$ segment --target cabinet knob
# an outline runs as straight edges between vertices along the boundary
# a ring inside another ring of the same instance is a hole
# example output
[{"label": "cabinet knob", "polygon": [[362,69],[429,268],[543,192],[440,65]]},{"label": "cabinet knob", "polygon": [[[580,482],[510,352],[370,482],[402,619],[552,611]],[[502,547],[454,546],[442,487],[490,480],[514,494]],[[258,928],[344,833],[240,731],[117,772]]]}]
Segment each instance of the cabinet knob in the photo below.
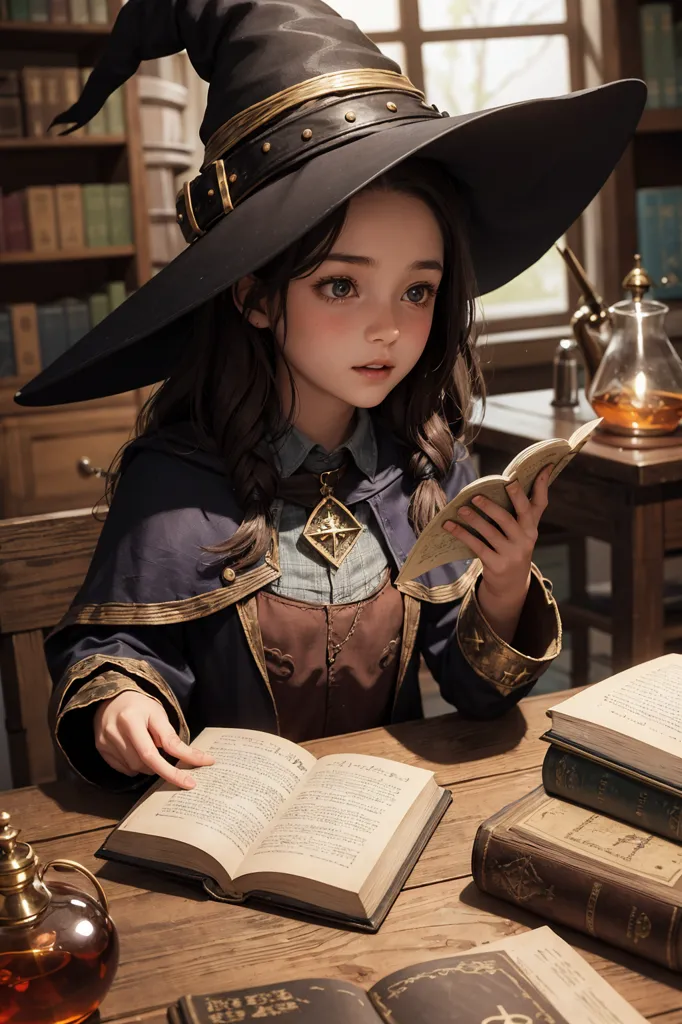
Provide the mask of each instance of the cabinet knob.
[{"label": "cabinet knob", "polygon": [[77,468],[80,474],[86,477],[108,478],[108,470],[93,465],[91,461],[87,456],[82,456],[77,462]]}]

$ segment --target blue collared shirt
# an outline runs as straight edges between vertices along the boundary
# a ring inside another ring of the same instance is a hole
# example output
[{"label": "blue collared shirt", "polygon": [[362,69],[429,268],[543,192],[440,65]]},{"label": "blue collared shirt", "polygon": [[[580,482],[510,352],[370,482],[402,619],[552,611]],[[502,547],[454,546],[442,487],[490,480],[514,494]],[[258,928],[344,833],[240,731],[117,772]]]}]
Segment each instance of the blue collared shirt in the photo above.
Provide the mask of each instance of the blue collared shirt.
[{"label": "blue collared shirt", "polygon": [[[359,502],[351,511],[364,527],[355,544],[340,567],[336,568],[319,555],[302,535],[309,513],[300,505],[276,499],[272,507],[276,529],[278,529],[281,576],[270,584],[268,589],[282,596],[315,603],[350,603],[363,600],[378,590],[388,564],[383,539],[373,514],[366,502]],[[275,447],[281,476],[287,478],[300,468],[316,474],[337,468],[342,462],[344,448],[349,452],[359,470],[371,480],[376,472],[378,453],[371,417],[366,409],[358,409],[356,427],[349,439],[330,453],[293,427]]]}]

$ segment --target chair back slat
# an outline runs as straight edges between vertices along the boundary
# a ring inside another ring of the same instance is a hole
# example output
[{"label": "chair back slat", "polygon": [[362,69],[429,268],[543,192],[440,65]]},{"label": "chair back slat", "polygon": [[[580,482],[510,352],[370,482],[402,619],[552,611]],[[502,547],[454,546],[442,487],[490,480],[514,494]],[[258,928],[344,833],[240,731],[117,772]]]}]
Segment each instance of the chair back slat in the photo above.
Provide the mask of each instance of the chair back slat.
[{"label": "chair back slat", "polygon": [[0,665],[13,786],[40,784],[53,780],[57,774],[57,762],[48,724],[47,711],[52,686],[43,649],[44,631],[53,628],[68,609],[84,578],[101,531],[106,510],[98,511],[96,519],[89,509],[0,521]]}]

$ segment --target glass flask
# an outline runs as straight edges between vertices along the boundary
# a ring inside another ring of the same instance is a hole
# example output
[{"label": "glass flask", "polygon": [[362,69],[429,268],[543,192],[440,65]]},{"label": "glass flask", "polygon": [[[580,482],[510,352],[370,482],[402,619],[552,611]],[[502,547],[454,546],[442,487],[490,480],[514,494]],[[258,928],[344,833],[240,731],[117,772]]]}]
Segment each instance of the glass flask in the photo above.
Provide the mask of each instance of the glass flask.
[{"label": "glass flask", "polygon": [[632,436],[651,436],[667,434],[676,430],[682,417],[682,363],[665,332],[665,320],[669,308],[661,302],[642,298],[652,282],[637,259],[636,266],[622,284],[632,292],[632,299],[615,303],[608,311],[612,327],[611,338],[593,379],[588,396],[595,413],[603,417],[602,430]]},{"label": "glass flask", "polygon": [[[73,861],[56,859],[41,866],[30,845],[16,840],[19,833],[11,824],[9,814],[0,814],[0,1024],[78,1024],[96,1010],[111,985],[118,963],[118,943],[116,930],[108,912],[106,897],[98,880],[85,868]],[[98,900],[67,882],[51,881],[48,888],[43,877],[50,868],[82,872],[97,890]]]}]

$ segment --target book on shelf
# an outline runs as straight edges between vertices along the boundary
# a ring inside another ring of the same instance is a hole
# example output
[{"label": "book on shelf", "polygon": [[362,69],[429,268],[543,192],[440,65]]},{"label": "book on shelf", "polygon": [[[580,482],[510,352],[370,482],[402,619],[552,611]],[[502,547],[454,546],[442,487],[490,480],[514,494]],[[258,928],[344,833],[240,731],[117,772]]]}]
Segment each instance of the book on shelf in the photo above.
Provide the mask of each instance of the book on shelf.
[{"label": "book on shelf", "polygon": [[0,137],[6,138],[23,136],[23,117],[19,77],[18,71],[11,69],[0,69]]},{"label": "book on shelf", "polygon": [[28,186],[25,191],[31,244],[31,249],[36,252],[44,252],[58,249],[58,240],[55,195],[55,190],[53,186]]},{"label": "book on shelf", "polygon": [[47,366],[68,349],[68,332],[65,307],[61,302],[38,304],[37,310],[41,357],[41,362],[43,367]]},{"label": "book on shelf", "polygon": [[50,0],[50,22],[57,24],[64,24],[69,22],[69,13],[68,0]]},{"label": "book on shelf", "polygon": [[9,12],[10,20],[15,21],[29,21],[30,19],[29,0],[9,0]]},{"label": "book on shelf", "polygon": [[49,22],[49,0],[29,0],[29,20],[38,23],[45,23]]},{"label": "book on shelf", "polygon": [[305,915],[376,932],[452,798],[450,792],[437,786],[433,772],[387,759],[347,753],[316,758],[303,747],[269,733],[227,728],[206,728],[192,743],[213,755],[216,764],[191,770],[197,787],[185,791],[160,780],[129,812],[97,851],[98,856],[168,872],[201,882],[210,896],[239,904],[247,899],[297,910]]},{"label": "book on shelf", "polygon": [[12,377],[16,373],[12,333],[11,319],[9,310],[0,308],[0,377]]},{"label": "book on shelf", "polygon": [[23,189],[2,195],[3,217],[3,240],[4,250],[8,252],[25,251],[30,250],[30,241],[26,208],[25,195]]},{"label": "book on shelf", "polygon": [[487,543],[479,533],[458,517],[459,510],[470,503],[475,496],[483,495],[510,512],[514,509],[506,488],[512,481],[518,481],[527,495],[531,493],[535,481],[542,469],[549,465],[554,466],[550,479],[551,484],[582,448],[600,424],[601,417],[580,425],[568,439],[556,438],[536,442],[525,449],[510,462],[502,474],[480,477],[464,487],[428,524],[419,536],[408,556],[395,582],[409,581],[432,569],[451,561],[470,558],[473,554],[465,541],[455,537],[443,528],[445,522],[455,520],[470,533]]},{"label": "book on shelf", "polygon": [[86,243],[88,247],[102,247],[110,245],[110,234],[107,195],[107,185],[100,183],[89,183],[82,186],[83,207]]},{"label": "book on shelf", "polygon": [[85,246],[82,187],[78,184],[55,186],[59,248],[64,249],[79,249]]},{"label": "book on shelf", "polygon": [[109,16],[107,0],[89,0],[88,6],[89,14],[89,21],[94,24],[109,24]]},{"label": "book on shelf", "polygon": [[117,280],[108,282],[106,295],[108,307],[107,312],[111,312],[125,301],[127,296],[126,291],[125,282],[121,280]]},{"label": "book on shelf", "polygon": [[682,298],[682,187],[648,187],[636,190],[636,201],[638,244],[643,264],[655,282],[651,295],[661,300]]},{"label": "book on shelf", "polygon": [[106,126],[106,133],[110,135],[124,135],[126,131],[126,121],[124,97],[124,91],[122,87],[113,92],[107,99],[104,105],[104,109]]},{"label": "book on shelf", "polygon": [[[38,373],[42,366],[37,311],[35,303],[22,303],[9,305],[14,356],[14,366],[12,375],[31,377]],[[0,376],[10,375],[3,372]]]},{"label": "book on shelf", "polygon": [[88,0],[69,0],[69,6],[70,22],[76,24],[87,24],[90,19]]},{"label": "book on shelf", "polygon": [[44,101],[44,84],[43,67],[24,66],[22,70],[22,90],[24,101],[26,132],[29,137],[40,137],[46,132],[49,121],[46,116],[46,105]]},{"label": "book on shelf", "polygon": [[546,790],[672,839],[682,839],[682,654],[671,653],[626,670],[599,682],[550,708],[551,727],[542,737],[551,743],[549,760],[543,773]]},{"label": "book on shelf", "polygon": [[89,307],[90,323],[93,328],[107,316],[111,310],[109,299],[107,292],[98,292],[90,295],[88,301]]},{"label": "book on shelf", "polygon": [[639,8],[643,74],[648,88],[647,107],[651,109],[662,108],[673,108],[679,106],[679,84],[677,80],[677,49],[679,37],[675,27],[673,5],[669,3],[646,3]]},{"label": "book on shelf", "polygon": [[378,980],[369,990],[339,978],[308,978],[289,980],[202,995],[185,996],[170,1007],[168,1014],[170,1024],[215,1024],[220,1021],[246,1021],[291,1017],[301,1024],[381,1024],[434,1024],[446,1021],[450,1024],[532,1024],[644,1024],[644,1019],[581,955],[546,925],[447,957],[412,964]]},{"label": "book on shelf", "polygon": [[105,186],[105,192],[107,204],[107,219],[109,227],[109,244],[117,246],[131,245],[133,240],[130,193],[130,185],[126,182],[112,183]]},{"label": "book on shelf", "polygon": [[90,329],[90,321],[88,303],[75,298],[67,298],[61,301],[64,307],[66,323],[66,337],[67,347],[70,347],[82,338]]},{"label": "book on shelf", "polygon": [[[92,116],[84,127],[86,134],[93,136],[102,136],[108,133],[107,117],[105,112],[106,102],[93,116]],[[92,71],[92,67],[84,67],[80,69],[81,83],[81,88],[84,87]],[[86,5],[88,0],[85,0]]]},{"label": "book on shelf", "polygon": [[682,846],[611,817],[552,796],[541,787],[502,809],[478,827],[472,851],[472,876],[479,889],[558,924],[568,926],[675,971],[682,971]]}]

